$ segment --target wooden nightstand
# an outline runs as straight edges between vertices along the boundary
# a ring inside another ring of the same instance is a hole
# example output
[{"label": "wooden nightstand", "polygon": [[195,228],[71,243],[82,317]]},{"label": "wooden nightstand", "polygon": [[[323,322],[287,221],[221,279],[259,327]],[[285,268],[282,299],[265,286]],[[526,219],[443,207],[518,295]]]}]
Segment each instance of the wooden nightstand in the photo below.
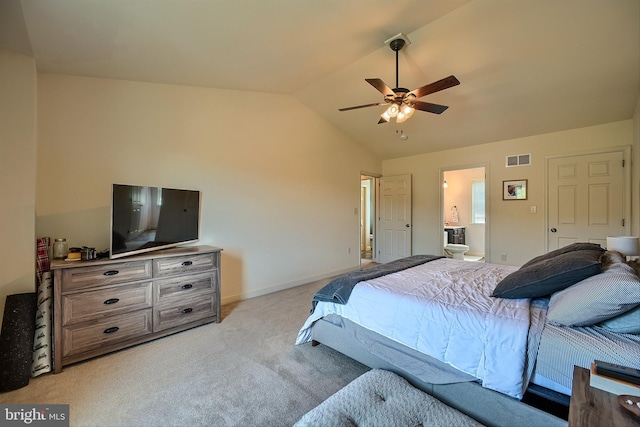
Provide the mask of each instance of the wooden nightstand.
[{"label": "wooden nightstand", "polygon": [[616,395],[590,386],[590,374],[589,370],[575,366],[573,375],[572,394],[570,402],[568,422],[569,427],[587,427],[591,426],[596,427],[604,426],[627,427],[640,427],[640,419],[635,417],[618,404]]}]

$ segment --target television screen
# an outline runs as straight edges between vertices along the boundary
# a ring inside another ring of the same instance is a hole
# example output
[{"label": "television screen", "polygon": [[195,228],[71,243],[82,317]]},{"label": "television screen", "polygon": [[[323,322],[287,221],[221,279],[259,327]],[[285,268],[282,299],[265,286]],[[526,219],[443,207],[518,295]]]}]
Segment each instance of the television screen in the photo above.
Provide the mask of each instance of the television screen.
[{"label": "television screen", "polygon": [[195,190],[186,190],[156,187],[112,184],[110,258],[117,258],[129,255],[176,246],[182,244],[194,242],[199,239],[200,192]]}]

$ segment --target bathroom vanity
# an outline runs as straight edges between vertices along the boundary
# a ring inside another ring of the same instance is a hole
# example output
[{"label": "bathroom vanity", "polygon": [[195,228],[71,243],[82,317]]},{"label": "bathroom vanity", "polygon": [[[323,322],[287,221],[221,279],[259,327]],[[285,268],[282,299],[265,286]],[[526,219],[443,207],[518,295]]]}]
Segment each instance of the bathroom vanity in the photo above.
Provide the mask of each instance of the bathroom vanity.
[{"label": "bathroom vanity", "polygon": [[447,244],[458,244],[465,245],[465,226],[445,226],[444,230],[447,234]]}]

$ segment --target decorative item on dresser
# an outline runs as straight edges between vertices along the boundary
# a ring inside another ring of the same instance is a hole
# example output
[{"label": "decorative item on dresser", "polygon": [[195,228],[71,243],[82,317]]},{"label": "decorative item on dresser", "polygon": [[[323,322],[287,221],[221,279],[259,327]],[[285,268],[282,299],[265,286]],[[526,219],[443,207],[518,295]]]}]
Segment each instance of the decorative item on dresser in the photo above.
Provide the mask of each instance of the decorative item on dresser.
[{"label": "decorative item on dresser", "polygon": [[54,275],[54,371],[59,374],[63,366],[138,344],[211,322],[220,322],[220,254],[222,249],[209,246],[195,246],[169,249],[116,260],[97,260],[76,262],[54,261],[51,265]]}]

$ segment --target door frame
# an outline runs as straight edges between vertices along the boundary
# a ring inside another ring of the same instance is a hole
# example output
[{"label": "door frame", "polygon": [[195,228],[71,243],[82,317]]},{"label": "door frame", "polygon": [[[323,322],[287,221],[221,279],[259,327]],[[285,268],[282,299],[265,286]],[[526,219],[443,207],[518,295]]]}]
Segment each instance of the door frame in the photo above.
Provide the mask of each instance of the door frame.
[{"label": "door frame", "polygon": [[544,175],[545,201],[545,216],[544,221],[545,247],[548,252],[549,244],[549,187],[550,181],[549,176],[550,170],[549,166],[550,160],[554,159],[587,155],[612,153],[619,152],[623,153],[624,166],[623,189],[622,187],[623,197],[623,210],[625,219],[624,232],[624,236],[630,236],[632,229],[631,206],[632,197],[631,164],[631,146],[615,146],[606,148],[583,150],[561,154],[548,156],[545,157],[545,171]]},{"label": "door frame", "polygon": [[[449,172],[469,169],[484,168],[485,174],[485,223],[484,228],[485,246],[484,250],[485,254],[484,258],[486,263],[491,263],[491,247],[490,218],[491,208],[490,203],[491,197],[490,182],[490,172],[489,163],[475,163],[471,164],[445,167],[439,169],[439,179],[438,183],[439,189],[439,216],[440,220],[438,225],[440,229],[444,229],[445,218],[444,209],[444,190],[443,185],[445,172]],[[441,254],[444,255],[444,248],[441,243]],[[438,235],[442,235],[441,231]]]},{"label": "door frame", "polygon": [[[372,223],[372,232],[373,236],[372,241],[372,261],[377,263],[378,259],[376,248],[377,246],[377,231],[378,223],[377,218],[379,210],[379,181],[382,176],[382,174],[363,171],[360,172],[360,182],[359,189],[361,186],[362,176],[370,177],[372,180],[372,184],[370,190],[372,194],[371,197],[373,199],[371,206],[373,218]],[[361,236],[361,225],[358,230],[359,243]],[[359,254],[359,265],[362,265],[362,258]],[[360,248],[359,244],[358,248]]]}]

